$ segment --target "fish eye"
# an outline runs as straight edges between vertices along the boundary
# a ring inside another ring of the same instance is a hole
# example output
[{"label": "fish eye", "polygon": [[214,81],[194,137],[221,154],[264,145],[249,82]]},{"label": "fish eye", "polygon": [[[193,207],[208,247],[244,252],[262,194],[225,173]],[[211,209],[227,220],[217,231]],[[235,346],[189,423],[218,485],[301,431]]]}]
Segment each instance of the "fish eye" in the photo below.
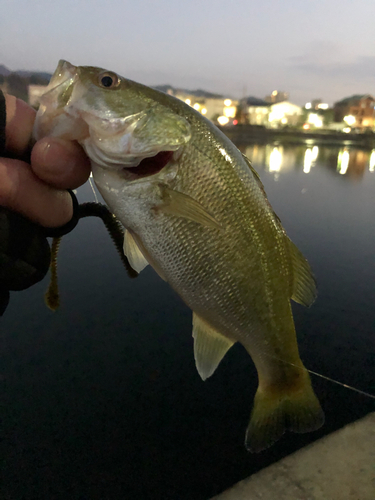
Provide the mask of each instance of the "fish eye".
[{"label": "fish eye", "polygon": [[98,78],[100,87],[109,88],[107,89],[115,88],[119,86],[121,80],[120,79],[115,73],[109,72],[105,72],[100,74]]}]

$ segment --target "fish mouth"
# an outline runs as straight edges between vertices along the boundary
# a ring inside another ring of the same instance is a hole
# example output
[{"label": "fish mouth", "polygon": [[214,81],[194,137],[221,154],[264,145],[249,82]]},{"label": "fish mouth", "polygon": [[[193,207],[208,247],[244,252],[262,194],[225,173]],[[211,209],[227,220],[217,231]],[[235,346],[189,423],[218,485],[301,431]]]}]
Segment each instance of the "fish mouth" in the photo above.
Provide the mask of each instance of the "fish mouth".
[{"label": "fish mouth", "polygon": [[123,177],[128,181],[135,181],[143,178],[152,176],[160,173],[163,168],[167,166],[174,158],[176,151],[161,151],[153,156],[142,159],[140,163],[135,167],[124,167],[120,170],[122,178]]}]

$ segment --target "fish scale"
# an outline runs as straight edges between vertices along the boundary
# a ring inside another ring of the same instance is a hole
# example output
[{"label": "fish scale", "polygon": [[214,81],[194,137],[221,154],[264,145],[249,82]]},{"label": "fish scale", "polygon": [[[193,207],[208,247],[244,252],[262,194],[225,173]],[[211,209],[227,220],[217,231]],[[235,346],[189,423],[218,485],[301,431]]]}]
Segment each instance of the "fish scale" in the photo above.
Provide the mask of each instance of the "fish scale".
[{"label": "fish scale", "polygon": [[[212,374],[229,348],[236,342],[240,342],[251,356],[257,369],[259,380],[245,442],[250,451],[260,451],[272,445],[285,431],[306,432],[317,429],[323,424],[324,416],[311,385],[310,378],[299,357],[290,302],[291,298],[304,305],[310,305],[315,298],[315,282],[307,261],[289,239],[266,197],[262,183],[248,161],[221,131],[199,113],[178,99],[99,68],[72,65],[61,60],[43,99],[36,121],[35,134],[37,138],[47,135],[62,136],[69,129],[69,138],[76,139],[82,144],[91,160],[94,179],[105,201],[127,229],[124,248],[133,267],[140,272],[148,262],[167,281],[193,311],[194,355],[198,372],[204,380]],[[152,158],[152,169],[148,175],[147,164],[141,161]],[[59,86],[69,99],[59,98]],[[121,142],[122,134],[130,139]]]}]

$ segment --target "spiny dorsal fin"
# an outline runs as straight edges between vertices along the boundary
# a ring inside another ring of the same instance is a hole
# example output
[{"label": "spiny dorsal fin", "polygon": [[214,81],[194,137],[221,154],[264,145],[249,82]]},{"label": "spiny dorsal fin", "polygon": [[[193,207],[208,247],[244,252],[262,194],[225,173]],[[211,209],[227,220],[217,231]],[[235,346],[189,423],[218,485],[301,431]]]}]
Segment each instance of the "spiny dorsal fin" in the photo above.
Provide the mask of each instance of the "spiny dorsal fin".
[{"label": "spiny dorsal fin", "polygon": [[124,252],[129,261],[130,266],[137,272],[140,273],[148,264],[148,262],[140,250],[133,237],[129,230],[125,230],[124,241],[124,247],[123,245]]},{"label": "spiny dorsal fin", "polygon": [[221,225],[217,221],[200,203],[184,193],[179,192],[160,184],[159,186],[163,194],[163,204],[155,207],[155,211],[161,211],[176,216],[185,218],[196,222],[202,225],[216,229],[222,229]]},{"label": "spiny dorsal fin", "polygon": [[316,290],[316,282],[309,264],[302,254],[288,237],[287,240],[289,246],[292,265],[293,279],[292,290],[292,294],[291,298],[296,302],[300,304],[308,307],[315,301],[317,293]]},{"label": "spiny dorsal fin", "polygon": [[219,333],[193,312],[193,327],[194,349],[194,354],[197,370],[202,379],[205,380],[213,374],[222,359],[234,342]]}]

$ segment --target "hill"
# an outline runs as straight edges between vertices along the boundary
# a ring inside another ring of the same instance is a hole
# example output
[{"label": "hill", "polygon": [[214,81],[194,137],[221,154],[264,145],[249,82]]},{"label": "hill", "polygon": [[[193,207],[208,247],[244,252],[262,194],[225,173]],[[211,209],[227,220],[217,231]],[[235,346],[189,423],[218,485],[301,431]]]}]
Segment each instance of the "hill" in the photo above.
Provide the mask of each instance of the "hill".
[{"label": "hill", "polygon": [[7,67],[1,64],[0,65],[0,75],[4,76],[8,76],[11,72]]},{"label": "hill", "polygon": [[172,92],[173,95],[180,93],[191,95],[193,95],[197,97],[210,98],[224,98],[224,96],[222,95],[206,91],[202,89],[191,90],[183,88],[176,88],[170,85],[165,84],[163,85],[159,85],[152,87],[154,88],[165,93]]},{"label": "hill", "polygon": [[4,65],[0,63],[0,76],[7,77],[11,75],[11,74],[16,75],[27,80],[30,84],[44,84],[48,83],[52,75],[51,73],[45,72],[34,71],[20,70],[13,71],[8,68]]}]

